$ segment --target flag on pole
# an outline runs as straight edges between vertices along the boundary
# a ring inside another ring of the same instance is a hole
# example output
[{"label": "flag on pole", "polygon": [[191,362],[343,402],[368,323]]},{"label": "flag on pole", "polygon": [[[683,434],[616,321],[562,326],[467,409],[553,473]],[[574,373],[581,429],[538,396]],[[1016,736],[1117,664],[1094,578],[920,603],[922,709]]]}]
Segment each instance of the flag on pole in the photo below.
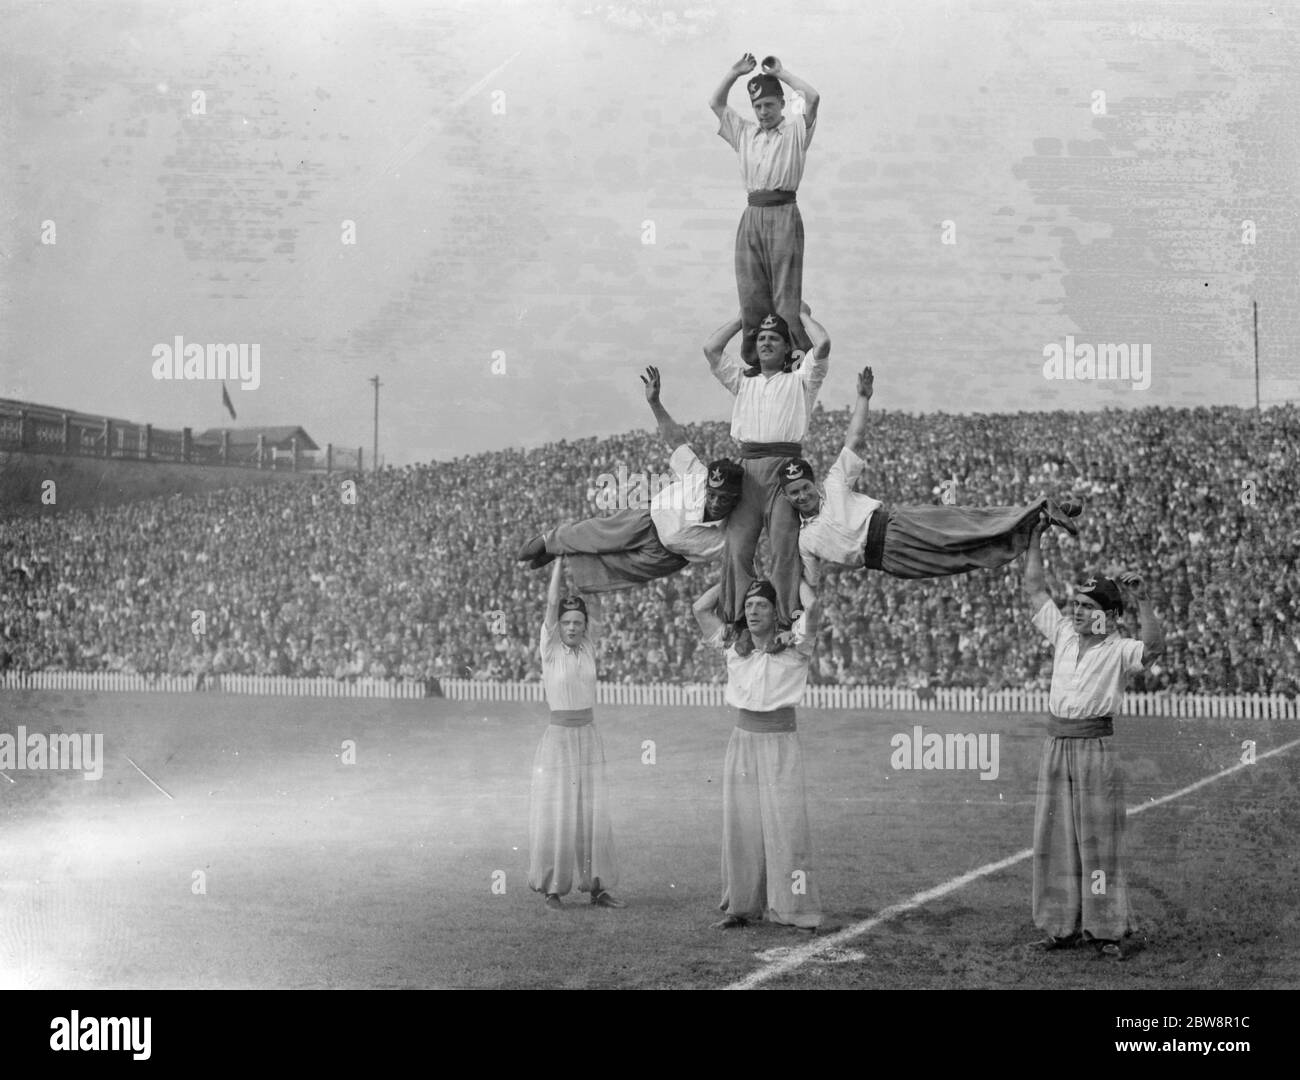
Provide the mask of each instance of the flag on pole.
[{"label": "flag on pole", "polygon": [[222,392],[222,402],[224,406],[229,412],[232,419],[237,419],[237,415],[230,398],[225,384],[223,379]]}]

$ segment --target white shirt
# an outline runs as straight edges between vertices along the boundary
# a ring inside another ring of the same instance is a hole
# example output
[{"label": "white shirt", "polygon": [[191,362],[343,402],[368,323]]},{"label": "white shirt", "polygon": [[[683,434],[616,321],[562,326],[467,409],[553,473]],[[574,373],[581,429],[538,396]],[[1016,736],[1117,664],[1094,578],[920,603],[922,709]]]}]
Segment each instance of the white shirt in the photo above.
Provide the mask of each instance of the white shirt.
[{"label": "white shirt", "polygon": [[745,376],[746,364],[726,351],[711,366],[714,375],[735,398],[731,431],[732,438],[739,442],[800,442],[806,433],[814,404],[829,367],[829,356],[818,358],[814,349],[797,362],[790,373],[780,372],[769,377],[762,374],[751,377]]},{"label": "white shirt", "polygon": [[589,621],[586,635],[577,648],[573,650],[562,643],[558,626],[551,632],[543,622],[540,634],[540,655],[542,663],[542,680],[548,705],[551,710],[569,710],[593,708],[595,704],[597,676],[594,642],[595,624]]},{"label": "white shirt", "polygon": [[668,550],[695,562],[708,562],[720,557],[725,541],[725,519],[706,522],[703,518],[707,493],[707,467],[687,444],[675,448],[670,460],[670,467],[680,479],[654,495],[650,505],[651,518],[662,545]]},{"label": "white shirt", "polygon": [[[815,639],[804,633],[804,619],[799,619],[794,626],[794,646],[775,653],[768,653],[756,648],[746,657],[739,656],[733,646],[725,649],[728,677],[724,698],[727,705],[758,712],[765,712],[788,706],[797,706],[802,699],[806,686],[811,657],[815,647]],[[705,644],[721,647],[724,629],[720,628]]]},{"label": "white shirt", "polygon": [[1033,624],[1054,647],[1054,660],[1048,708],[1053,715],[1065,719],[1079,719],[1118,714],[1127,677],[1142,670],[1144,646],[1140,640],[1122,637],[1114,630],[1099,643],[1090,647],[1080,656],[1081,638],[1068,620],[1049,599],[1033,618]]},{"label": "white shirt", "polygon": [[816,123],[808,124],[803,113],[785,113],[781,122],[772,130],[765,130],[755,120],[744,118],[728,105],[721,116],[718,134],[736,150],[747,192],[766,190],[796,191],[802,178],[807,150],[813,135]]},{"label": "white shirt", "polygon": [[800,520],[799,548],[804,570],[803,575],[810,585],[817,586],[820,580],[820,563],[824,561],[841,566],[860,568],[864,565],[864,550],[872,515],[883,507],[881,502],[852,490],[852,485],[865,469],[865,461],[846,445],[825,478],[824,492],[818,512],[813,517]]}]

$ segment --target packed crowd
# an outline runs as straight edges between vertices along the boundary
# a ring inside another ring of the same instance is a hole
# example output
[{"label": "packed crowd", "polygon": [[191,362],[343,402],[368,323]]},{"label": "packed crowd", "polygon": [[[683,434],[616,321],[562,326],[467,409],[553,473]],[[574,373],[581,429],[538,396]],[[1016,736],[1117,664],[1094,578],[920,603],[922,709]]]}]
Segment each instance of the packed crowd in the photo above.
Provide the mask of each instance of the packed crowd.
[{"label": "packed crowd", "polygon": [[[87,510],[5,511],[0,523],[0,667],[34,670],[118,670],[145,673],[250,673],[357,678],[536,679],[546,574],[523,569],[514,556],[523,539],[558,521],[597,515],[612,493],[610,477],[666,474],[668,453],[650,431],[494,453],[356,477],[356,502],[345,501],[339,476]],[[1300,684],[1300,467],[1300,410],[1286,406],[1256,413],[1228,407],[976,416],[874,412],[864,491],[888,503],[1016,504],[1064,490],[1078,491],[1086,505],[1078,540],[1050,531],[1044,544],[1050,586],[1059,600],[1089,572],[1124,566],[1144,573],[1167,629],[1167,654],[1133,689],[1296,694]],[[879,573],[832,571],[822,589],[825,614],[813,677],[824,682],[916,686],[1047,687],[1051,653],[1028,622],[1017,563],[1002,570],[926,581],[901,581]],[[632,682],[714,682],[724,676],[717,653],[701,647],[689,607],[717,569],[693,567],[675,576],[608,597],[602,679]],[[817,411],[804,451],[822,476],[839,451],[848,413]],[[686,428],[705,461],[732,451],[725,423]]]}]

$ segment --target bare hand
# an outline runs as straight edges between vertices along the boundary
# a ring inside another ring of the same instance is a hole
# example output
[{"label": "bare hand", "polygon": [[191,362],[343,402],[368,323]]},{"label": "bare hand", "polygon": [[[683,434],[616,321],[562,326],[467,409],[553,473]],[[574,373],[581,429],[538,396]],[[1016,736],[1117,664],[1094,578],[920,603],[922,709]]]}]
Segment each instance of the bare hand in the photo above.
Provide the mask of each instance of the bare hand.
[{"label": "bare hand", "polygon": [[1044,509],[1040,513],[1037,521],[1032,528],[1030,534],[1030,538],[1031,542],[1037,544],[1040,540],[1042,535],[1050,526],[1050,520],[1047,513]]},{"label": "bare hand", "polygon": [[747,52],[731,67],[731,74],[736,77],[740,77],[749,73],[757,66],[757,62],[753,54]]},{"label": "bare hand", "polygon": [[1125,571],[1119,575],[1118,582],[1122,591],[1128,594],[1132,598],[1142,602],[1146,597],[1141,576],[1135,571]]},{"label": "bare hand", "polygon": [[874,383],[874,375],[871,367],[867,366],[858,374],[858,379],[857,388],[859,396],[868,399],[872,398]]},{"label": "bare hand", "polygon": [[653,405],[659,402],[661,387],[661,381],[660,374],[657,368],[653,366],[648,366],[645,374],[640,377],[645,389],[646,400],[649,404]]}]

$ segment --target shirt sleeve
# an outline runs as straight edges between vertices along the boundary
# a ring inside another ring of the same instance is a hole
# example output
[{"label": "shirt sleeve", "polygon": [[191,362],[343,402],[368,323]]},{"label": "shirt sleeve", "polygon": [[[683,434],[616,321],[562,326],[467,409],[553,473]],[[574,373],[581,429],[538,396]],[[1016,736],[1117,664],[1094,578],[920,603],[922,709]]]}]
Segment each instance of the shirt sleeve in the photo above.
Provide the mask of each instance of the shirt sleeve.
[{"label": "shirt sleeve", "polygon": [[816,347],[799,361],[797,371],[804,384],[805,407],[810,415],[828,371],[830,362],[829,353],[823,357],[818,358]]},{"label": "shirt sleeve", "polygon": [[1125,675],[1131,675],[1142,671],[1144,667],[1145,645],[1140,639],[1126,639],[1121,643],[1120,653],[1122,661],[1122,670]]},{"label": "shirt sleeve", "polygon": [[745,133],[746,121],[731,106],[726,106],[720,119],[718,134],[735,150],[739,152],[741,139]]},{"label": "shirt sleeve", "polygon": [[728,352],[724,351],[716,362],[710,360],[710,367],[715,377],[732,395],[736,395],[740,387],[740,381],[743,377],[743,366],[739,360]]},{"label": "shirt sleeve", "polygon": [[825,487],[835,487],[845,492],[851,491],[854,483],[865,469],[865,461],[848,446],[843,446],[840,452],[827,475]]},{"label": "shirt sleeve", "polygon": [[800,132],[802,140],[802,146],[805,151],[811,143],[818,119],[815,113],[811,122],[808,121],[806,113],[795,113],[800,126]]},{"label": "shirt sleeve", "polygon": [[1068,623],[1053,601],[1049,599],[1033,617],[1033,624],[1048,641],[1055,645],[1062,628],[1068,628]]},{"label": "shirt sleeve", "polygon": [[689,444],[683,444],[675,449],[670,458],[669,465],[676,476],[684,481],[693,473],[698,474],[707,474],[707,468]]}]

